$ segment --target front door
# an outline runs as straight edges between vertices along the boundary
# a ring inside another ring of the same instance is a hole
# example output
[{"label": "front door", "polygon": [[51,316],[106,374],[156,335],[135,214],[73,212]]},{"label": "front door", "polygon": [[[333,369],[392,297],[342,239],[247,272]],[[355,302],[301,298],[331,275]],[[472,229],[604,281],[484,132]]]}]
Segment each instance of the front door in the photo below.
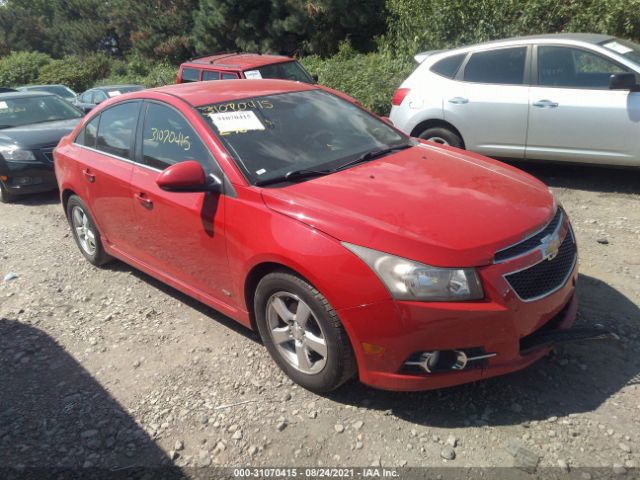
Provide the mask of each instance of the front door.
[{"label": "front door", "polygon": [[611,74],[627,72],[626,68],[596,53],[578,48],[559,46],[537,46],[537,85],[532,86],[530,95],[529,128],[526,152],[527,158],[627,165],[636,164],[640,158],[640,144],[637,140],[640,129],[640,93],[621,90],[609,90],[609,78]]},{"label": "front door", "polygon": [[170,192],[161,190],[155,183],[159,173],[170,165],[187,160],[197,160],[208,175],[222,175],[212,155],[185,118],[176,110],[168,105],[155,102],[147,102],[141,136],[141,164],[134,166],[131,182],[134,209],[137,219],[136,234],[138,238],[137,257],[156,271],[206,296],[228,304],[231,287],[231,278],[227,258],[225,231],[225,202],[227,198],[224,194],[204,193]]},{"label": "front door", "polygon": [[527,84],[527,46],[511,48],[503,48],[472,53],[453,81],[448,82],[448,88],[443,99],[444,119],[457,127],[461,133],[467,149],[489,156],[517,158],[523,158],[525,148],[527,125],[529,88]]}]

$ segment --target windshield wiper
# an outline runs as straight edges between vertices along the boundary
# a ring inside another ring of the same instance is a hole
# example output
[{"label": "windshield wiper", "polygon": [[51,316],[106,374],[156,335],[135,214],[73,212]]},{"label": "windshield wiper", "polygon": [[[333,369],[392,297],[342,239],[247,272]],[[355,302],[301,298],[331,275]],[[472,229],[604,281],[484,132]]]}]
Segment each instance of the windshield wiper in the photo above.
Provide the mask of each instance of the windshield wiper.
[{"label": "windshield wiper", "polygon": [[335,172],[335,169],[319,170],[301,169],[299,170],[293,170],[286,173],[285,175],[259,181],[254,184],[257,186],[261,186],[289,181],[302,180],[300,179],[310,178],[318,176],[323,176]]},{"label": "windshield wiper", "polygon": [[393,146],[387,148],[369,151],[361,155],[357,158],[344,164],[332,169],[319,170],[307,169],[293,170],[286,173],[285,175],[259,181],[254,184],[257,186],[262,186],[272,184],[298,180],[320,176],[323,176],[340,171],[356,164],[365,162],[397,151],[407,149],[416,145],[412,142]]},{"label": "windshield wiper", "polygon": [[397,145],[390,147],[366,152],[355,159],[337,167],[334,171],[339,171],[350,167],[354,165],[375,159],[393,152],[403,150],[415,146],[415,144],[411,142],[408,143]]}]

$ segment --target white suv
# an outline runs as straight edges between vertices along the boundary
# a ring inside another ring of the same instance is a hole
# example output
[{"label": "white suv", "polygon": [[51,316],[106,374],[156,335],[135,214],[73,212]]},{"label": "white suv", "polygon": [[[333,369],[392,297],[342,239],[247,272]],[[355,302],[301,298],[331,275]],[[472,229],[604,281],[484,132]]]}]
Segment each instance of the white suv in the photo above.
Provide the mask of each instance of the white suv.
[{"label": "white suv", "polygon": [[410,135],[500,158],[553,160],[624,165],[640,165],[640,88],[640,45],[606,35],[588,34],[559,34],[516,38],[445,51],[426,52],[415,56],[419,65],[394,94],[390,117],[396,127]]}]

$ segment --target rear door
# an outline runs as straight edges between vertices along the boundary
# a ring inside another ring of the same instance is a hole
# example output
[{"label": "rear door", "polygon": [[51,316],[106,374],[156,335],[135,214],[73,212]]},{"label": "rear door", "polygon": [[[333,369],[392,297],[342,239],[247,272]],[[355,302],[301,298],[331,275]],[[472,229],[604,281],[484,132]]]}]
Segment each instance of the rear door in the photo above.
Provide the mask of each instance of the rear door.
[{"label": "rear door", "polygon": [[536,62],[534,66],[536,85],[531,86],[529,118],[529,129],[526,152],[526,158],[627,165],[637,164],[640,159],[640,144],[637,139],[640,132],[640,92],[609,89],[609,78],[612,74],[630,72],[626,67],[598,53],[582,48],[558,45],[537,45],[535,54]]},{"label": "rear door", "polygon": [[135,232],[140,248],[137,253],[138,257],[155,270],[214,299],[228,303],[229,299],[224,293],[231,291],[231,280],[227,258],[225,234],[225,194],[174,192],[163,191],[156,184],[157,177],[166,167],[187,160],[197,160],[208,175],[214,175],[222,179],[222,172],[206,146],[194,129],[179,111],[164,103],[150,101],[145,104],[145,113],[140,125],[138,164],[134,167],[131,182],[136,220]]},{"label": "rear door", "polygon": [[84,188],[78,193],[88,205],[100,231],[109,245],[118,249],[126,250],[132,247],[136,239],[133,234],[135,221],[130,189],[130,181],[133,168],[134,134],[142,101],[130,101],[115,105],[95,116],[84,128],[74,142],[74,146],[82,150],[75,156]]},{"label": "rear door", "polygon": [[529,46],[516,46],[473,52],[462,65],[453,81],[449,82],[443,97],[444,119],[454,125],[461,133],[467,149],[491,156],[515,158],[524,158],[528,117],[529,73]]}]

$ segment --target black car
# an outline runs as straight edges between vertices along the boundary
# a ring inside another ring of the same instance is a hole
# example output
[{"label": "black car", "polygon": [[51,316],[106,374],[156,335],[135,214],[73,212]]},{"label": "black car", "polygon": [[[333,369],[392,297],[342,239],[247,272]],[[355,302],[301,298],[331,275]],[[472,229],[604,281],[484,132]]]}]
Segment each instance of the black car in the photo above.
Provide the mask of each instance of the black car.
[{"label": "black car", "polygon": [[52,190],[57,188],[53,165],[52,151],[62,137],[70,133],[82,117],[83,113],[58,96],[41,92],[0,93],[0,201],[6,203],[14,199],[16,195]]},{"label": "black car", "polygon": [[142,90],[146,87],[139,85],[112,85],[110,86],[105,86],[95,87],[86,91],[79,95],[73,103],[76,106],[81,109],[86,113],[102,102],[110,98],[126,93]]}]

